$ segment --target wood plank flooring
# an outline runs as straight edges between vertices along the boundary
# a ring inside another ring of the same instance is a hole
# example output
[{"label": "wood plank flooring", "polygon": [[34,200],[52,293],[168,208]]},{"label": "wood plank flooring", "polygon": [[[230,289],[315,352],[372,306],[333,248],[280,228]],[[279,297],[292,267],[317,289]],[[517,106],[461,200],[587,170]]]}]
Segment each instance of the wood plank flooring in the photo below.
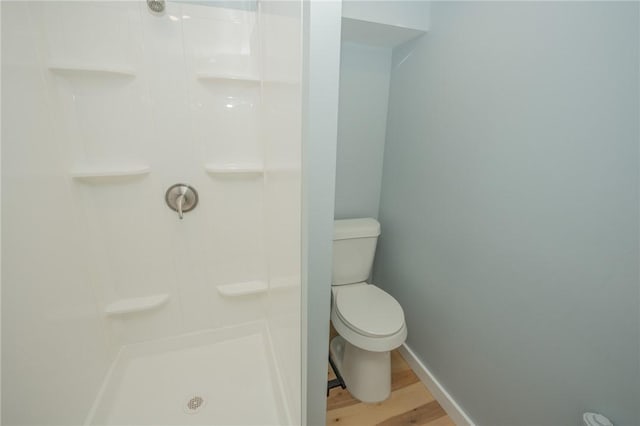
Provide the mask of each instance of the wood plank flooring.
[{"label": "wood plank flooring", "polygon": [[[390,426],[413,425],[436,426],[455,426],[446,413],[418,378],[397,350],[391,351],[392,390],[390,398],[380,403],[368,404],[359,401],[352,397],[349,392],[338,387],[331,390],[327,402],[327,425],[358,426]],[[328,379],[336,378],[329,365]],[[331,338],[335,335],[335,331],[331,326]]]}]

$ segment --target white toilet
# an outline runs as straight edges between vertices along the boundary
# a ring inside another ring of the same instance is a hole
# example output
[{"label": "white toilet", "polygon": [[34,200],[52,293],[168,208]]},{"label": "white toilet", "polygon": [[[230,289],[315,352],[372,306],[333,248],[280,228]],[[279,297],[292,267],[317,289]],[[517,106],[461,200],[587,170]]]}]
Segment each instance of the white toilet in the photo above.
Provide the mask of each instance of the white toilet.
[{"label": "white toilet", "polygon": [[379,402],[389,397],[391,386],[390,351],[398,347],[406,340],[407,332],[402,307],[393,297],[379,288],[366,282],[371,272],[377,241],[380,231],[380,224],[373,218],[335,220],[334,226],[332,296],[331,321],[339,335],[332,340],[330,346],[331,357],[344,380],[348,390],[356,398],[364,402]]}]

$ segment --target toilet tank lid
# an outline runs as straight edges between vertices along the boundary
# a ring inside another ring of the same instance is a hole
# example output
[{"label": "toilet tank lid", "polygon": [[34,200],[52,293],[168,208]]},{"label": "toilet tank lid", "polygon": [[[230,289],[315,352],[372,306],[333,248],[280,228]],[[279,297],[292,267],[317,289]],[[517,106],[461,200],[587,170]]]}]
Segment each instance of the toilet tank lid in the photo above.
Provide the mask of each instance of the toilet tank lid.
[{"label": "toilet tank lid", "polygon": [[376,237],[380,235],[380,225],[378,221],[372,218],[359,218],[353,219],[334,220],[334,240],[338,240],[358,238]]}]

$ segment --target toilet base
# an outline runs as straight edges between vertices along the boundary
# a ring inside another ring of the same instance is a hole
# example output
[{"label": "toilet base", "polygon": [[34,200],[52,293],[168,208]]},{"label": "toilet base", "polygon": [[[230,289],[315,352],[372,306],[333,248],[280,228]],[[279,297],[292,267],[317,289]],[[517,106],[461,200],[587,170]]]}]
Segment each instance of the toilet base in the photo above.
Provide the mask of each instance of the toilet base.
[{"label": "toilet base", "polygon": [[344,380],[348,390],[352,396],[363,402],[371,403],[383,401],[389,397],[391,390],[391,376],[390,351],[379,352],[366,351],[351,344],[339,335],[331,339],[330,348],[331,357]]}]

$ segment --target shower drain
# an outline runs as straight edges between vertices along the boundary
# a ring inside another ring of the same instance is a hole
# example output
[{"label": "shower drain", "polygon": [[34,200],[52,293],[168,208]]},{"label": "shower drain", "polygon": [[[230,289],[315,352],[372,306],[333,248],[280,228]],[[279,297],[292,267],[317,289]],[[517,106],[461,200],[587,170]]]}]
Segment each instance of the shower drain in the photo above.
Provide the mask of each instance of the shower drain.
[{"label": "shower drain", "polygon": [[190,414],[195,414],[199,412],[203,408],[205,404],[205,400],[202,396],[196,395],[190,397],[186,399],[184,406],[183,406],[185,413]]},{"label": "shower drain", "polygon": [[147,4],[149,8],[152,12],[159,13],[157,14],[162,13],[165,9],[165,0],[147,0]]}]

